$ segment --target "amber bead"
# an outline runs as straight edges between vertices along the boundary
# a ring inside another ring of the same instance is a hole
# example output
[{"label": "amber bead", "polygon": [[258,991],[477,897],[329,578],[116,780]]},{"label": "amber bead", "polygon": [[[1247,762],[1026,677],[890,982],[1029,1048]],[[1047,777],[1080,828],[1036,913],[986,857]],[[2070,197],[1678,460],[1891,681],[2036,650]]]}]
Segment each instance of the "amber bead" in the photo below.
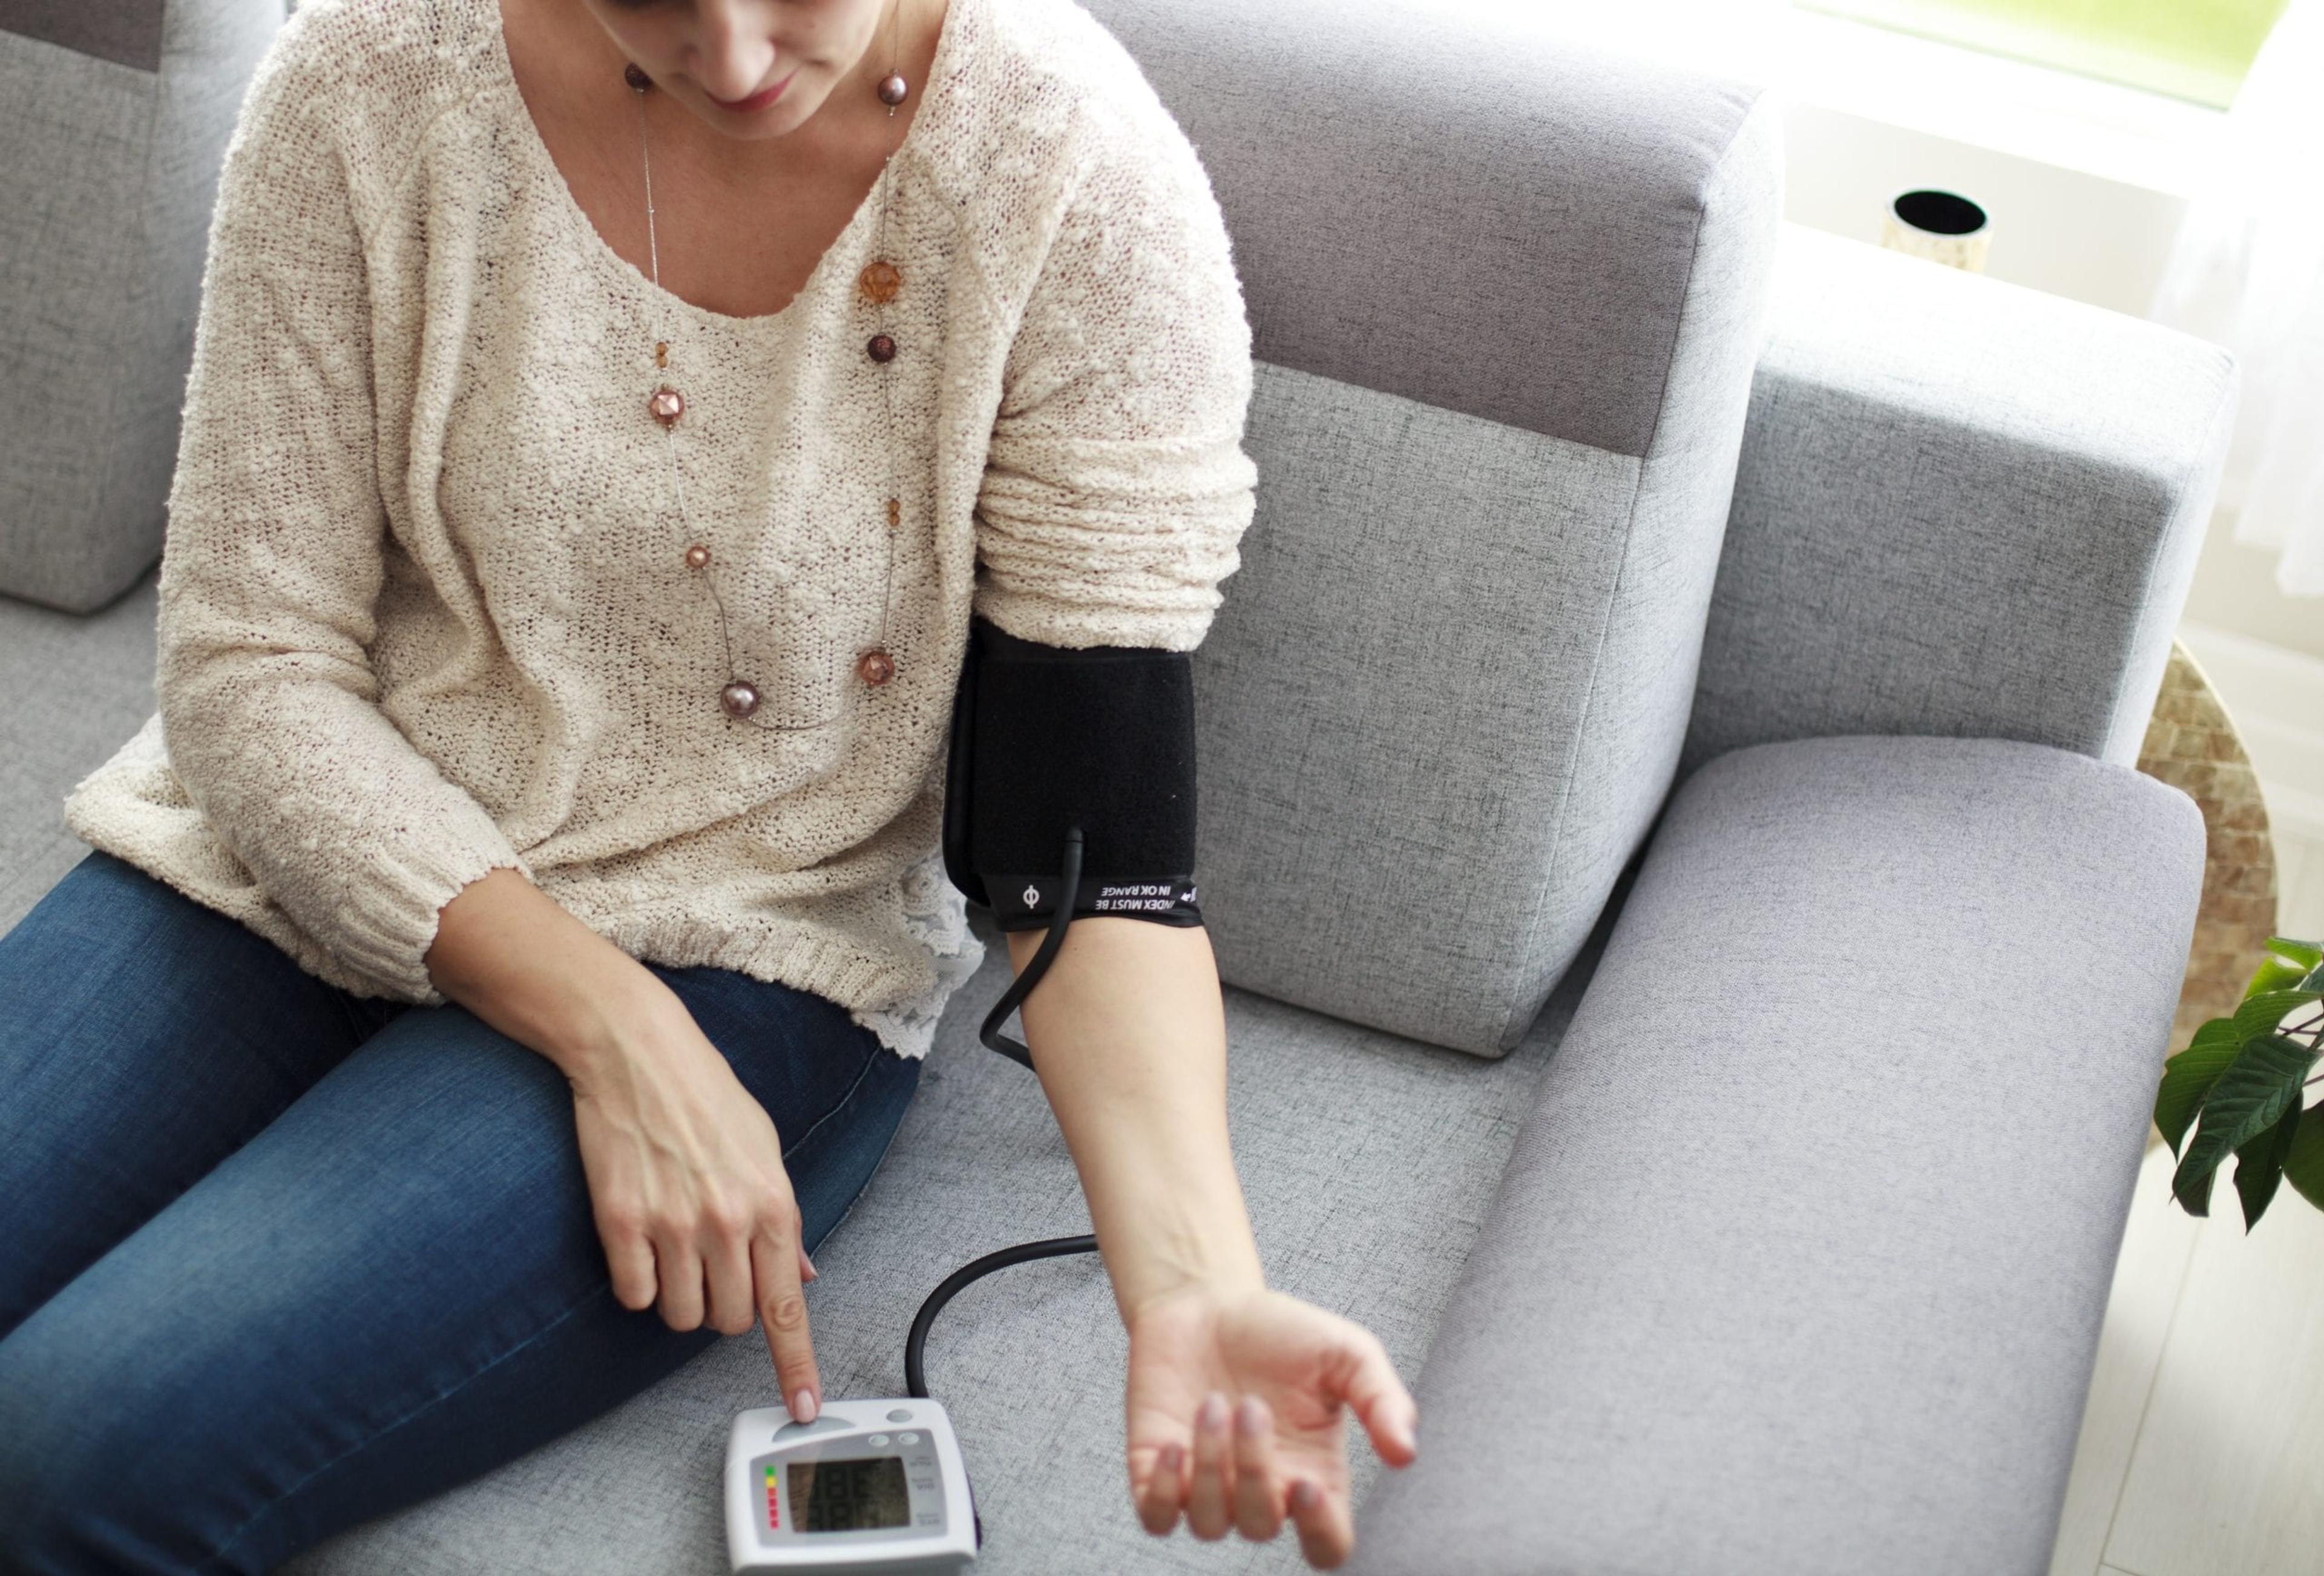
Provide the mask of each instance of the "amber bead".
[{"label": "amber bead", "polygon": [[891,263],[882,260],[869,263],[859,275],[859,291],[864,300],[877,303],[884,303],[893,299],[899,290],[902,277],[899,271]]},{"label": "amber bead", "polygon": [[686,551],[686,560],[689,567],[697,569],[705,567],[710,560],[710,550],[706,545],[697,543],[688,547]]},{"label": "amber bead", "polygon": [[867,352],[875,362],[887,363],[894,357],[897,349],[896,343],[890,336],[882,333],[873,336],[867,345]]},{"label": "amber bead", "polygon": [[635,62],[629,62],[624,67],[624,79],[633,90],[643,91],[651,86],[651,78]]},{"label": "amber bead", "polygon": [[666,429],[672,428],[684,412],[685,403],[682,393],[666,384],[657,389],[650,398],[649,408],[651,414]]},{"label": "amber bead", "polygon": [[875,648],[862,654],[857,664],[858,674],[866,683],[874,686],[884,685],[893,676],[896,667],[893,659],[883,650]]},{"label": "amber bead", "polygon": [[890,497],[887,502],[887,522],[891,530],[900,525],[900,501]]},{"label": "amber bead", "polygon": [[657,367],[666,369],[669,346],[666,342],[657,342],[655,348],[655,356]]}]

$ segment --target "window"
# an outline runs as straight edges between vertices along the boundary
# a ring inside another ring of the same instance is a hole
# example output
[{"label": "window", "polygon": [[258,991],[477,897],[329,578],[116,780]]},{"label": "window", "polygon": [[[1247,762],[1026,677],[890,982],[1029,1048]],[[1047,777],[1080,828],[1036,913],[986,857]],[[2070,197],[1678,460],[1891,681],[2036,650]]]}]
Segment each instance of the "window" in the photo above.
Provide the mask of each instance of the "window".
[{"label": "window", "polygon": [[2288,0],[1794,0],[1805,8],[1839,14],[2221,107],[2227,106]]}]

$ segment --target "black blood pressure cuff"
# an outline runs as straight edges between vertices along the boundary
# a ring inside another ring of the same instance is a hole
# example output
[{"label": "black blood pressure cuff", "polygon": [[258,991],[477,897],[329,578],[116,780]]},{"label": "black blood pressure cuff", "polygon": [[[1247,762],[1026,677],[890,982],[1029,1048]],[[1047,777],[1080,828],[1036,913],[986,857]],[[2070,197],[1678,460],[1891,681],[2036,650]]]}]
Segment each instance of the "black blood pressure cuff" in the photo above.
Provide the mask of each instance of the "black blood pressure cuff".
[{"label": "black blood pressure cuff", "polygon": [[990,908],[1004,932],[1047,927],[1063,897],[1064,853],[1071,827],[1080,827],[1084,845],[1072,913],[1078,916],[1118,915],[1182,926],[1202,924],[1193,875],[1196,837],[1194,707],[1190,657],[1185,652],[1128,647],[1059,648],[1021,639],[974,616],[952,721],[942,843],[947,876],[971,901]]}]

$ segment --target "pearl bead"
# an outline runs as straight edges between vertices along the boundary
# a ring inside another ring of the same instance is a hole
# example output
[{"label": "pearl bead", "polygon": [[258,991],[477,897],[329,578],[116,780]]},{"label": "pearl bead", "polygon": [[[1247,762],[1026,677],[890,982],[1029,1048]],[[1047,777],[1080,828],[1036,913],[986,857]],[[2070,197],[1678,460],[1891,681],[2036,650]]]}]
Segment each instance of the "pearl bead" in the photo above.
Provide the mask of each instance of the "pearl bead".
[{"label": "pearl bead", "polygon": [[687,548],[685,554],[686,561],[691,567],[697,569],[705,567],[710,560],[710,551],[706,545],[696,544]]},{"label": "pearl bead", "polygon": [[666,429],[672,427],[684,413],[685,400],[679,392],[665,384],[656,390],[649,401],[650,412]]},{"label": "pearl bead", "polygon": [[893,359],[897,350],[896,341],[890,336],[882,333],[873,336],[867,345],[867,351],[873,361],[884,364]]},{"label": "pearl bead", "polygon": [[884,650],[875,648],[863,653],[859,659],[857,669],[865,683],[877,687],[887,683],[896,671],[896,663]]},{"label": "pearl bead", "polygon": [[880,83],[878,89],[879,96],[882,102],[891,106],[900,104],[907,96],[908,89],[906,80],[900,74],[892,73]]},{"label": "pearl bead", "polygon": [[736,679],[723,687],[720,696],[722,707],[729,715],[739,718],[748,717],[756,710],[759,703],[759,696],[755,687],[746,681]]}]

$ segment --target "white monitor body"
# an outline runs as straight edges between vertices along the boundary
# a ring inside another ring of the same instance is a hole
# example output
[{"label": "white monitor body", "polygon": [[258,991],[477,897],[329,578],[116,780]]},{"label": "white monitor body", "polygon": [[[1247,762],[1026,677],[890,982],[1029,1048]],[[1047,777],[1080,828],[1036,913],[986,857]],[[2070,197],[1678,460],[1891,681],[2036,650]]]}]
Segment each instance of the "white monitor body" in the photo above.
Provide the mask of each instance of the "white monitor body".
[{"label": "white monitor body", "polygon": [[730,1433],[725,1472],[725,1518],[731,1570],[740,1576],[952,1576],[973,1563],[978,1542],[961,1450],[943,1406],[931,1399],[853,1399],[827,1404],[811,1424],[799,1424],[779,1405],[744,1411],[735,1417]]}]

